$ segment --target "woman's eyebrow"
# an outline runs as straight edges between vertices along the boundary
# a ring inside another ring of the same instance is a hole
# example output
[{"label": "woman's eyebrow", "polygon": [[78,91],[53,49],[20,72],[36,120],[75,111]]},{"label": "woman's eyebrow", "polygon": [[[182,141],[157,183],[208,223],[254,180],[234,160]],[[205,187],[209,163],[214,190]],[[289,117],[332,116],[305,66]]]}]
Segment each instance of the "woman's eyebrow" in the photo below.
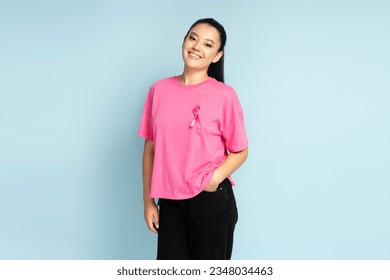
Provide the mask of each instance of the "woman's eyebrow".
[{"label": "woman's eyebrow", "polygon": [[[192,31],[191,30],[190,35],[194,35],[198,37],[200,36],[196,33]],[[206,38],[204,39],[211,42],[214,44],[215,44],[213,40]]]}]

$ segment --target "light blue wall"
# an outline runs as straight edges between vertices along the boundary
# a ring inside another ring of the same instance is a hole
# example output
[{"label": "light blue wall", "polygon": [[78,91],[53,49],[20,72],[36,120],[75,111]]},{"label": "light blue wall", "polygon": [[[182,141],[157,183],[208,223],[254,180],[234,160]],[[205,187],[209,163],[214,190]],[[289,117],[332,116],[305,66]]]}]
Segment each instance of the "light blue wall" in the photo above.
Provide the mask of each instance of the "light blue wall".
[{"label": "light blue wall", "polygon": [[155,259],[156,237],[144,226],[140,169],[143,140],[136,136],[146,91],[155,80],[180,73],[182,69],[180,46],[188,27],[198,18],[212,16],[223,23],[228,33],[226,56],[226,79],[238,92],[245,114],[250,144],[250,158],[235,175],[239,214],[233,259],[390,259],[390,112],[390,36],[389,1],[270,1],[75,1],[22,1],[0,2],[0,237],[0,259]]}]

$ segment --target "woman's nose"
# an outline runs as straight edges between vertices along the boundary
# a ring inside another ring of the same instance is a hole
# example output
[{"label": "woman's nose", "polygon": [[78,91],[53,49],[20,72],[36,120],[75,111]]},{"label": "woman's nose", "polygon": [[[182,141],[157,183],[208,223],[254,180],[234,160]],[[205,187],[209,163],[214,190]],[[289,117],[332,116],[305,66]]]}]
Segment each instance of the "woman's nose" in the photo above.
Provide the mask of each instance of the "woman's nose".
[{"label": "woman's nose", "polygon": [[194,43],[192,47],[194,50],[199,50],[200,48],[200,43],[201,42],[198,41],[194,42]]}]

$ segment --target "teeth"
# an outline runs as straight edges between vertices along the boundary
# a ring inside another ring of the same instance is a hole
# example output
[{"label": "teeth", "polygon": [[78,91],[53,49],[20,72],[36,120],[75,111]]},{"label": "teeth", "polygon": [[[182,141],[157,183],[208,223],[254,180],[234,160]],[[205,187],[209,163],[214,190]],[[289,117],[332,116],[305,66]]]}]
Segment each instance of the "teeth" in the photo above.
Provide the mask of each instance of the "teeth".
[{"label": "teeth", "polygon": [[200,57],[192,53],[189,54],[192,58],[199,59]]}]

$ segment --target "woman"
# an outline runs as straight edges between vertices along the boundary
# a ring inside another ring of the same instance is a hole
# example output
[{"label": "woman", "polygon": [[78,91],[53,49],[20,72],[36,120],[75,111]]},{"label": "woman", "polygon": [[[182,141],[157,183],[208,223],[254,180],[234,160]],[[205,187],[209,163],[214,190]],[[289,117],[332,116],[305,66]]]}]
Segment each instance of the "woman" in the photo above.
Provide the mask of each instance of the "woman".
[{"label": "woman", "polygon": [[[223,72],[224,47],[226,42],[226,34],[223,26],[213,19],[207,18],[196,21],[191,27],[185,37],[182,46],[182,56],[184,63],[183,74],[158,81],[150,88],[146,100],[139,131],[139,136],[145,138],[143,161],[144,211],[146,224],[151,231],[158,234],[157,259],[230,259],[233,245],[233,234],[237,218],[237,210],[232,187],[233,182],[230,176],[247,158],[248,146],[241,107],[234,89],[224,83]],[[159,208],[155,203],[154,198],[159,198]]]}]

